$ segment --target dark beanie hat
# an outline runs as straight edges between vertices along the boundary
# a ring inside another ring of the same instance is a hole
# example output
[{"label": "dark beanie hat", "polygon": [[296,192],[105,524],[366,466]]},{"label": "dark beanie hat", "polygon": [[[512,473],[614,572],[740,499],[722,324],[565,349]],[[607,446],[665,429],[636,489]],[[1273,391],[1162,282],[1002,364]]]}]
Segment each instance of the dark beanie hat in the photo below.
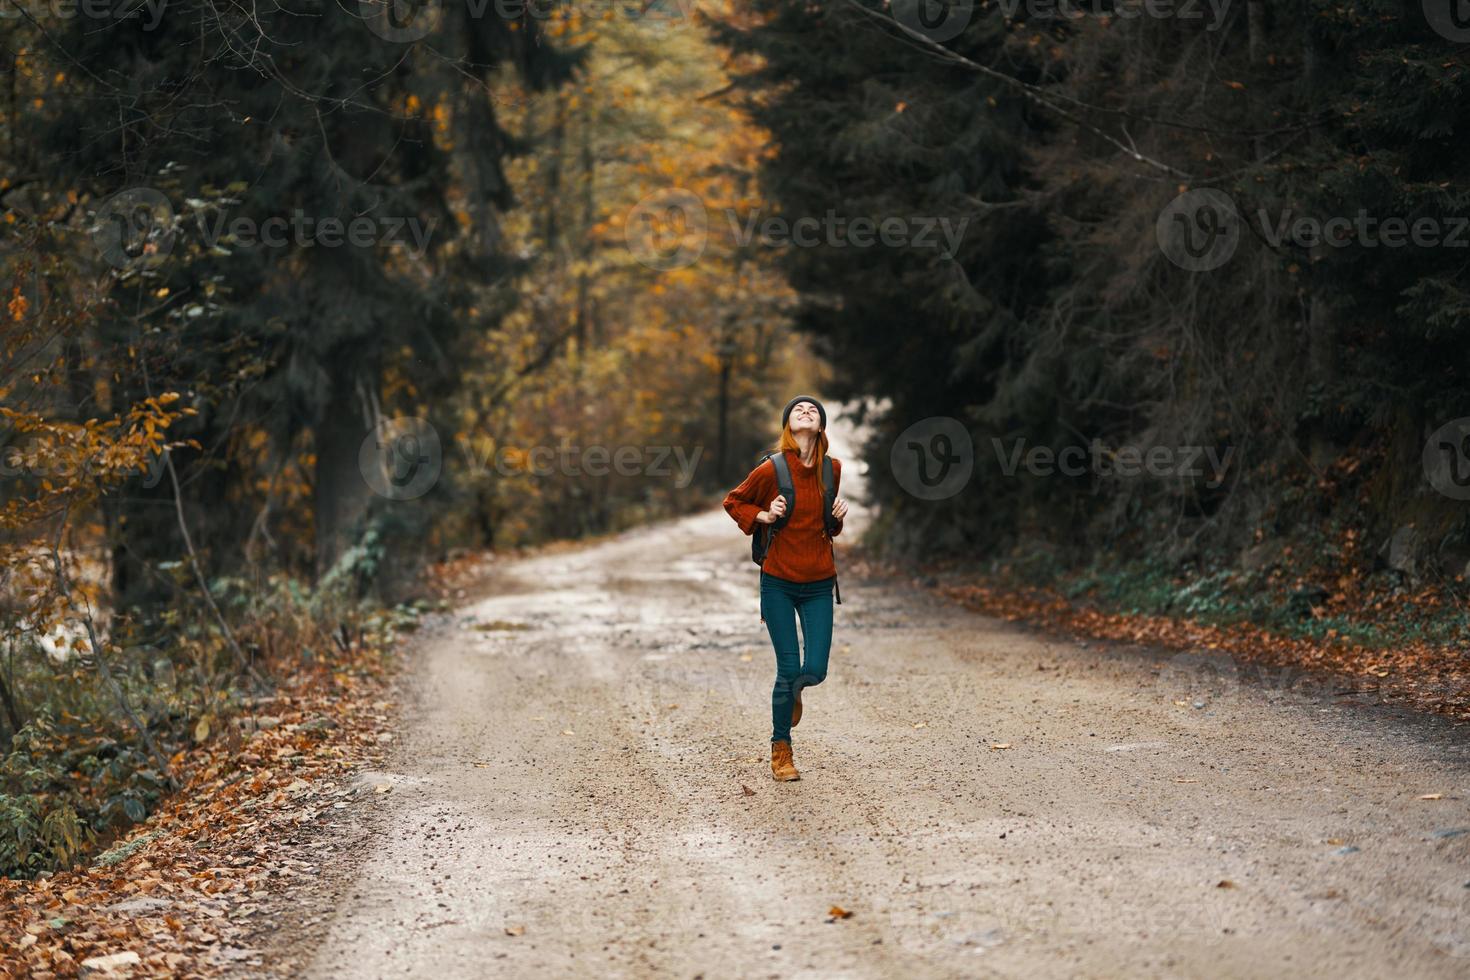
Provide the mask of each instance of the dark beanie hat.
[{"label": "dark beanie hat", "polygon": [[795,405],[803,401],[811,402],[817,407],[819,414],[819,429],[825,430],[827,419],[825,409],[821,403],[815,397],[808,395],[799,395],[790,400],[782,411],[782,429],[786,427],[791,412]]}]

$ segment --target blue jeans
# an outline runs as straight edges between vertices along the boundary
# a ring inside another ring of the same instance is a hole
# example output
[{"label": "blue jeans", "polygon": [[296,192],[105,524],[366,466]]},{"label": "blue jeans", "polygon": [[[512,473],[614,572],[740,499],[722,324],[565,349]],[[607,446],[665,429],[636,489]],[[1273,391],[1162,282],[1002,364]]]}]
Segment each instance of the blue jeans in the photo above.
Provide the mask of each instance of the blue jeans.
[{"label": "blue jeans", "polygon": [[[777,673],[772,695],[773,741],[791,741],[790,720],[796,694],[806,687],[820,683],[826,678],[833,628],[833,590],[835,576],[809,583],[796,583],[761,571],[760,576],[760,610],[775,650]],[[800,661],[796,623],[797,616],[800,620],[805,644],[805,662]]]}]

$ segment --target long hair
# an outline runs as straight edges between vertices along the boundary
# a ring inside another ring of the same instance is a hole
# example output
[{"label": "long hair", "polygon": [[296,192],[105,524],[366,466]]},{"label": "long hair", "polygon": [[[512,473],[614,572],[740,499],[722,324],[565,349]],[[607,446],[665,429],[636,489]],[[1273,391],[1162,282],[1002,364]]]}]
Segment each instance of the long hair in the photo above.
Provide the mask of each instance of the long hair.
[{"label": "long hair", "polygon": [[[813,462],[816,468],[816,476],[818,485],[819,495],[825,499],[825,487],[823,481],[823,462],[828,450],[829,444],[825,431],[818,431],[814,446],[814,457]],[[789,420],[783,427],[778,443],[773,451],[795,451],[800,459],[801,453],[801,448],[790,429]]]}]

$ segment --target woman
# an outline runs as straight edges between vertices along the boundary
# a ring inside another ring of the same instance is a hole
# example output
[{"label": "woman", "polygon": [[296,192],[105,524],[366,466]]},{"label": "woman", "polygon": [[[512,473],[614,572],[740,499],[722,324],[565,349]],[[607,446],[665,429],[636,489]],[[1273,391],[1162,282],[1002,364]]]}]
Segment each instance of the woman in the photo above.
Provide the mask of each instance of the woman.
[{"label": "woman", "polygon": [[[826,676],[833,626],[833,588],[836,578],[833,550],[823,513],[826,489],[822,484],[823,461],[828,449],[825,408],[813,397],[799,394],[784,407],[778,451],[784,454],[790,471],[795,500],[794,511],[772,539],[760,572],[760,610],[775,650],[777,673],[772,695],[772,770],[775,780],[788,781],[800,778],[792,760],[791,730],[802,717],[802,688],[821,683]],[[758,524],[772,524],[786,513],[786,501],[779,493],[774,462],[766,458],[724,500],[724,507],[746,535],[752,534]],[[839,534],[848,508],[846,501],[837,497],[831,511],[837,523],[831,535]],[[799,659],[796,619],[799,615],[805,646],[805,663]],[[834,485],[840,486],[840,460],[832,459]]]}]

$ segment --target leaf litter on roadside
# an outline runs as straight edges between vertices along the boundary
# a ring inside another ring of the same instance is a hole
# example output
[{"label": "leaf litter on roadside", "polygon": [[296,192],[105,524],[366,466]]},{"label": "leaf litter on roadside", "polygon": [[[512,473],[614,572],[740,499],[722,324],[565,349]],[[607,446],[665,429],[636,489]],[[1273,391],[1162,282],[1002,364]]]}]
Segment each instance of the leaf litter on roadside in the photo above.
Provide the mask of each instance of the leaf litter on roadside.
[{"label": "leaf litter on roadside", "polygon": [[253,918],[300,881],[316,878],[320,854],[306,849],[301,836],[330,819],[355,797],[385,792],[392,786],[357,787],[352,773],[382,760],[379,736],[390,721],[383,678],[370,671],[336,671],[295,679],[272,696],[272,712],[281,724],[253,730],[243,741],[217,736],[178,753],[172,761],[183,788],[159,806],[135,832],[83,866],[31,880],[0,879],[0,977],[97,975],[212,976],[231,962],[250,961],[265,927]]}]

